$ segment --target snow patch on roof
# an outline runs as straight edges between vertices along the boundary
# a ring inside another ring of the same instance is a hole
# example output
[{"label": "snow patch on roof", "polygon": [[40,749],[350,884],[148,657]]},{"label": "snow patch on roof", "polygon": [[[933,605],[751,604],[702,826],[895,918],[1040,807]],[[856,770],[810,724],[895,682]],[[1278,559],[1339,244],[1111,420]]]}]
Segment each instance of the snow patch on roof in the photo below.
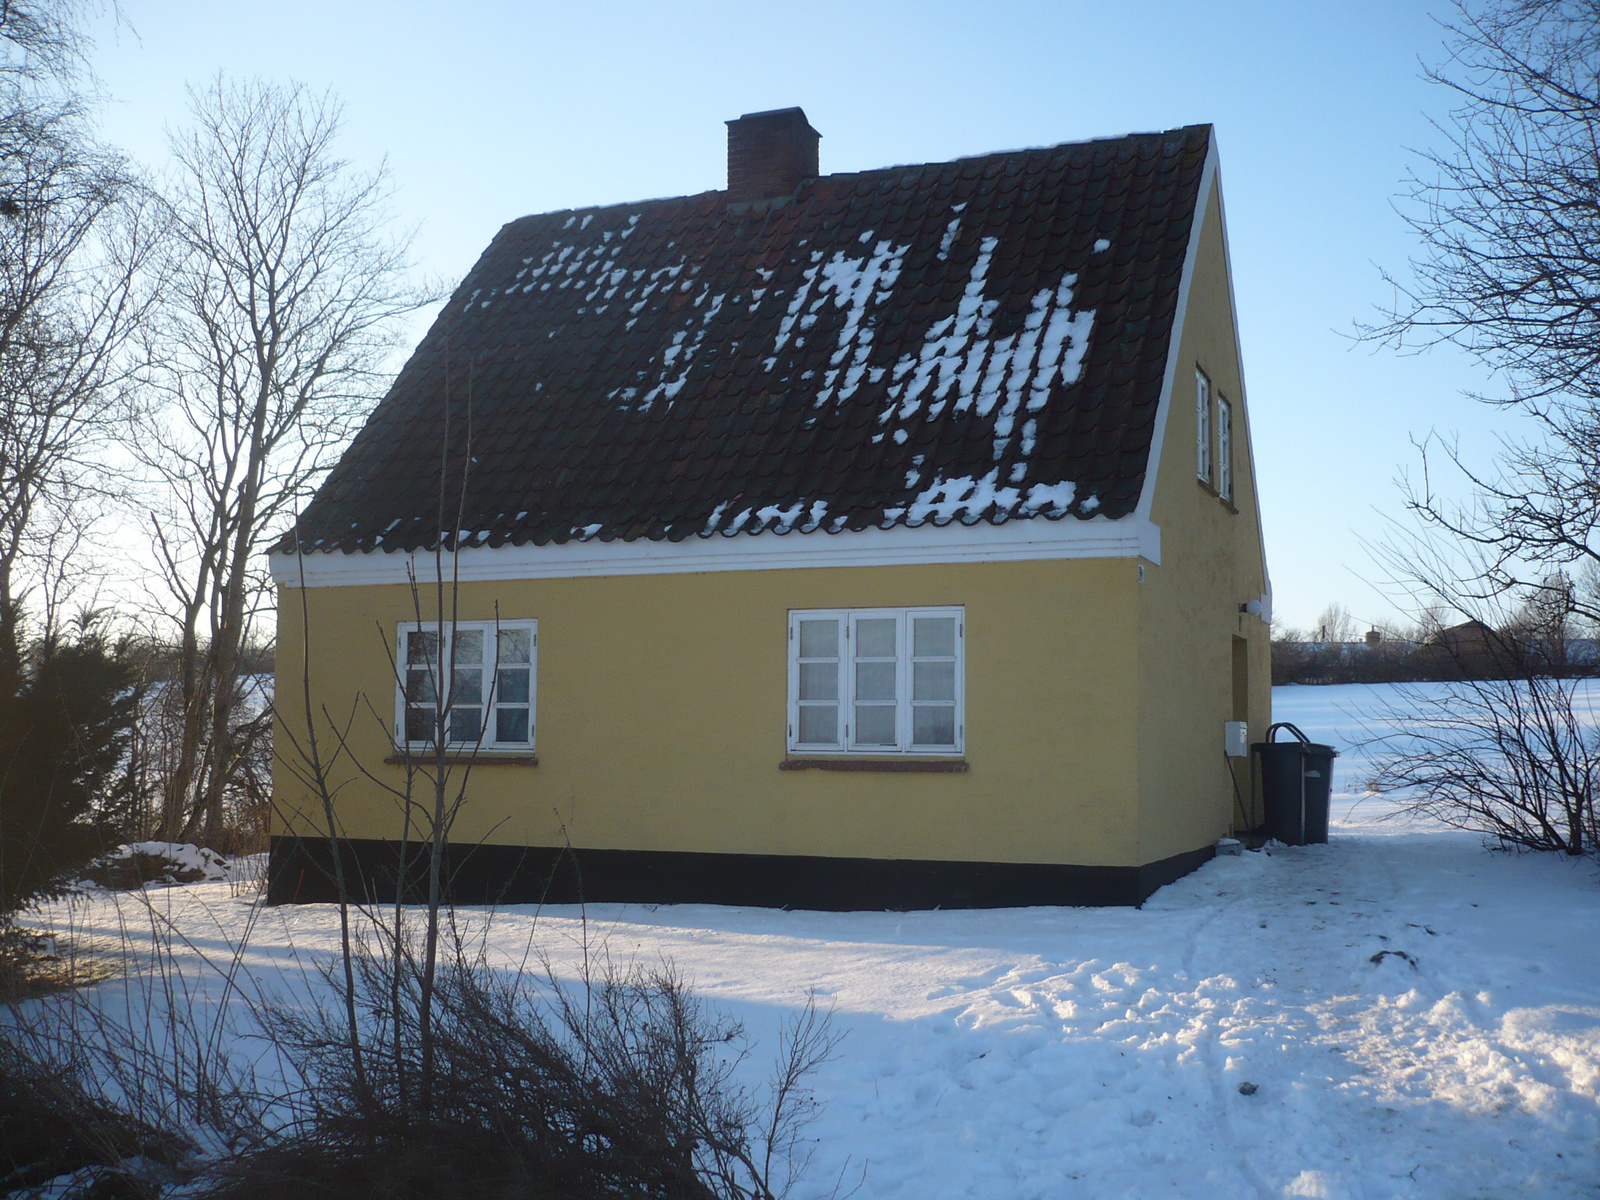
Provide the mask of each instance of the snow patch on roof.
[{"label": "snow patch on roof", "polygon": [[[1045,407],[1053,384],[1071,385],[1079,380],[1094,321],[1094,309],[1077,312],[1070,309],[1077,273],[1067,272],[1055,287],[1040,289],[1034,296],[1021,330],[996,339],[990,335],[998,302],[985,297],[984,284],[999,239],[985,237],[954,315],[935,321],[926,332],[920,352],[903,356],[894,366],[888,394],[892,403],[880,413],[880,424],[941,416],[947,405],[957,412],[970,411],[983,418],[995,414],[993,458],[998,462],[1011,446],[1019,410],[1036,413]],[[1024,429],[1029,452],[1037,429]]]},{"label": "snow patch on roof", "polygon": [[[726,298],[725,292],[712,295],[707,285],[692,302],[696,310],[705,305],[698,322],[675,332],[671,341],[663,351],[661,374],[655,385],[640,398],[635,406],[638,411],[649,411],[657,399],[665,397],[669,407],[686,383],[696,355]],[[681,364],[681,368],[674,378],[668,379],[668,373]]]},{"label": "snow patch on roof", "polygon": [[838,252],[822,268],[822,280],[818,289],[818,304],[824,295],[832,293],[837,306],[846,310],[846,319],[815,404],[818,408],[832,400],[847,400],[855,393],[867,371],[874,331],[867,311],[887,301],[898,279],[908,247],[880,240],[868,259],[855,259]]},{"label": "snow patch on roof", "polygon": [[709,517],[701,536],[709,536],[717,531],[718,525],[724,513],[730,505],[731,501],[724,501],[717,505]]},{"label": "snow patch on roof", "polygon": [[946,261],[956,239],[961,220],[959,210],[965,205],[955,206],[958,215],[951,219],[947,225],[941,241],[937,256],[940,261]]},{"label": "snow patch on roof", "polygon": [[[1029,488],[1016,515],[1060,517],[1065,515],[1073,504],[1076,487],[1072,482],[1062,481],[1052,484],[1036,484]],[[1091,497],[1082,506],[1086,511],[1090,506]]]},{"label": "snow patch on roof", "polygon": [[[784,348],[792,341],[796,348],[804,345],[804,334],[816,325],[820,312],[829,299],[846,313],[837,344],[813,404],[817,407],[851,398],[871,369],[869,363],[874,333],[872,312],[889,300],[910,247],[881,239],[865,257],[838,250],[824,262],[822,253],[815,250],[779,326],[772,355],[763,360],[764,370],[773,371]],[[870,241],[874,231],[868,230],[857,240],[863,245]]]},{"label": "snow patch on roof", "polygon": [[785,534],[797,529],[801,532],[811,532],[818,528],[826,517],[828,505],[825,501],[808,502],[803,499],[785,505],[773,504],[743,508],[719,528],[723,513],[731,506],[731,502],[724,502],[718,505],[709,518],[701,536],[710,536],[719,531],[725,536],[733,536],[741,532],[758,533],[767,530],[779,534]]},{"label": "snow patch on roof", "polygon": [[886,507],[884,511],[884,525],[891,525],[903,518],[908,526],[918,526],[931,519],[940,526],[956,519],[970,525],[988,514],[1005,517],[1064,516],[1073,504],[1076,484],[1066,481],[1049,484],[1036,484],[1026,490],[999,484],[999,467],[980,477],[936,477],[933,483],[918,493],[907,505]]},{"label": "snow patch on roof", "polygon": [[[844,311],[845,320],[813,401],[815,407],[849,400],[864,382],[876,384],[889,377],[888,404],[879,415],[880,425],[904,424],[940,417],[947,408],[994,420],[993,460],[1000,461],[1017,443],[1024,459],[1032,453],[1038,428],[1029,420],[1018,430],[1019,414],[1040,412],[1056,382],[1068,387],[1080,378],[1093,327],[1095,311],[1071,309],[1076,272],[1035,293],[1022,329],[999,339],[991,335],[998,302],[985,296],[986,281],[1000,239],[984,237],[954,314],[935,321],[924,334],[919,352],[902,355],[892,367],[871,364],[876,313],[889,303],[911,247],[881,238],[866,253],[813,251],[779,323],[772,354],[761,360],[765,372],[775,371],[786,346],[800,347],[827,304]],[[646,270],[619,269],[620,239],[576,244],[552,243],[542,255],[527,256],[505,293],[580,287],[586,302],[617,300],[637,318],[655,296],[671,289],[693,291],[698,268],[683,260]],[[608,397],[626,409],[648,411],[660,400],[671,403],[685,387],[699,351],[725,301],[744,302],[745,294],[713,293],[701,285],[689,323],[671,333],[661,351],[659,372],[641,372],[637,387],[614,388]],[[941,260],[949,256],[965,204],[955,206],[938,253]],[[501,289],[474,292],[465,307],[486,308]],[[747,295],[753,310],[767,289],[753,286]],[[874,242],[870,228],[856,239],[864,247]],[[764,285],[772,276],[770,268],[755,269]],[[895,442],[904,443],[906,434],[895,428]],[[623,234],[633,230],[636,214]]]},{"label": "snow patch on roof", "polygon": [[777,356],[788,343],[814,286],[823,256],[820,251],[811,251],[811,265],[803,272],[801,285],[796,288],[789,306],[780,322],[778,331],[775,336],[773,356],[765,360],[765,369],[770,372],[777,361]]}]

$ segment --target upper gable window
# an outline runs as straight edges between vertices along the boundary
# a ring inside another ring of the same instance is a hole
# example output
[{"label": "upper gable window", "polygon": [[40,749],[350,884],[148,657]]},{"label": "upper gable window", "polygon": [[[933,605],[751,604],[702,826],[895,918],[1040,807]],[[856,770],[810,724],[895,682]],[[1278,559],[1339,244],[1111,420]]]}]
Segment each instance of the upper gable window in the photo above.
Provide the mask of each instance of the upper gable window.
[{"label": "upper gable window", "polygon": [[1232,429],[1232,408],[1230,402],[1219,394],[1216,399],[1216,440],[1217,444],[1216,489],[1221,498],[1231,502],[1233,498]]},{"label": "upper gable window", "polygon": [[917,608],[913,609],[808,610],[790,613],[788,749],[800,752],[959,754],[964,744],[964,610],[957,608]]},{"label": "upper gable window", "polygon": [[397,642],[401,678],[397,685],[397,728],[403,731],[402,743],[413,752],[435,749],[442,715],[445,746],[454,751],[534,749],[537,639],[536,620],[494,622],[406,623],[399,627]]},{"label": "upper gable window", "polygon": [[1208,485],[1212,484],[1212,405],[1211,382],[1204,372],[1196,369],[1197,477]]}]

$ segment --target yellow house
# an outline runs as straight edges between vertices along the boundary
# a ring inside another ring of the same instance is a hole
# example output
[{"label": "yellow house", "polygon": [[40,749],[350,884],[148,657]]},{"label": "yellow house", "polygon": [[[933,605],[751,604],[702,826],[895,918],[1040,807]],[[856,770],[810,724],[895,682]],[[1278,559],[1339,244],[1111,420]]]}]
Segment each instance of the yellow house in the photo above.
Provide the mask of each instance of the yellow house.
[{"label": "yellow house", "polygon": [[731,120],[727,190],[524,218],[499,231],[271,562],[279,585],[278,698],[285,717],[269,887],[275,902],[329,896],[327,822],[303,765],[309,711],[331,766],[336,829],[358,888],[392,892],[398,872],[407,774],[420,801],[441,762],[464,798],[450,834],[452,890],[459,899],[710,902],[844,909],[1137,902],[1205,860],[1238,819],[1246,747],[1269,724],[1269,601],[1214,136],[1209,125],[855,174],[818,175],[818,136],[797,108]]}]

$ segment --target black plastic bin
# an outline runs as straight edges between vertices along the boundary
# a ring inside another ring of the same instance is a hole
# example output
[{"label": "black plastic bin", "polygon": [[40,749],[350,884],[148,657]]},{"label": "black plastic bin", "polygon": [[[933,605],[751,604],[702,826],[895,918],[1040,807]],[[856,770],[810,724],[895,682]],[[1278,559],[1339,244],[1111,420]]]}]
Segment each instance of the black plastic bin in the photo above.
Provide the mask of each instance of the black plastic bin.
[{"label": "black plastic bin", "polygon": [[[1253,744],[1252,751],[1258,758],[1265,817],[1264,834],[1292,846],[1327,842],[1333,760],[1339,754],[1332,746],[1311,742],[1299,728],[1286,721],[1269,726],[1266,742]],[[1275,737],[1280,729],[1293,733],[1295,741],[1277,741]]]}]

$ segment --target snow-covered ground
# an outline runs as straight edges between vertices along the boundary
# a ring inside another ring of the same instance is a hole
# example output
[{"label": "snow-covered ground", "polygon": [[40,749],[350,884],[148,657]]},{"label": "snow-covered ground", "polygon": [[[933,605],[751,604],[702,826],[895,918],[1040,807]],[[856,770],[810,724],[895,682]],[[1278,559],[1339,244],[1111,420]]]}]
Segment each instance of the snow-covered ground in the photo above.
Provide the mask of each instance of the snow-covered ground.
[{"label": "snow-covered ground", "polygon": [[[707,907],[615,906],[499,911],[489,937],[504,962],[521,961],[530,942],[569,963],[586,937],[616,959],[671,960],[713,1004],[743,1020],[769,1051],[779,1023],[815,991],[846,1038],[814,1082],[825,1109],[811,1130],[820,1146],[799,1196],[850,1190],[869,1198],[1192,1197],[1571,1197],[1600,1195],[1600,891],[1592,863],[1487,852],[1476,835],[1382,821],[1389,804],[1361,795],[1362,760],[1348,753],[1338,761],[1331,844],[1219,859],[1155,895],[1143,908],[829,914]],[[143,893],[191,939],[186,961],[203,952],[225,961],[252,917],[256,923],[242,956],[250,989],[304,995],[311,961],[335,945],[336,915],[326,907],[263,909],[224,883]],[[1346,750],[1387,688],[1280,688],[1274,714]],[[106,938],[138,926],[136,896],[99,893],[73,901],[74,923]],[[222,975],[198,964],[185,973],[198,993],[220,994]],[[101,985],[110,1004],[129,993],[114,981]]]}]

